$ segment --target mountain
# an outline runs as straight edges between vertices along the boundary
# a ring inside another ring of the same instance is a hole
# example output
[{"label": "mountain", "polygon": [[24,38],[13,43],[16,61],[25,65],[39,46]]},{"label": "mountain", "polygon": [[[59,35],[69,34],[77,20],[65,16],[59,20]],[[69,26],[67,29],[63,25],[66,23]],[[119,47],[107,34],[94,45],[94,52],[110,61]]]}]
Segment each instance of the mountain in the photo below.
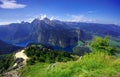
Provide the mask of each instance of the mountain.
[{"label": "mountain", "polygon": [[45,18],[44,20],[40,20],[39,22],[39,20],[35,20],[31,23],[33,27],[33,29],[31,33],[30,34],[30,38],[31,36],[34,41],[34,39],[38,41],[35,42],[39,42],[43,44],[50,44],[54,46],[59,46],[65,48],[63,47],[74,46],[76,45],[78,40],[82,40],[85,36],[87,37],[91,37],[84,32],[78,28],[79,29],[75,28],[70,28],[69,26],[62,22],[59,23],[59,21],[55,22],[57,21],[50,21],[49,19]]},{"label": "mountain", "polygon": [[120,36],[120,31],[119,33],[120,27],[120,26],[112,24],[106,24],[92,23],[85,23],[77,22],[79,23],[73,22],[68,22],[67,24],[72,27],[78,27],[83,30],[92,34],[94,34],[100,36],[109,35],[115,37],[116,37]]},{"label": "mountain", "polygon": [[50,45],[56,47],[67,48],[76,46],[79,40],[84,42],[90,40],[95,36],[102,36],[109,35],[111,36],[113,40],[120,42],[119,38],[120,34],[120,27],[116,25],[110,24],[106,24],[92,23],[74,22],[67,22],[56,20],[51,20],[47,18],[43,18],[45,19],[34,19],[31,23],[25,22],[9,24],[10,25],[4,25],[0,26],[0,39],[1,39],[12,44],[22,45],[26,46],[29,43],[41,43],[46,45]]},{"label": "mountain", "polygon": [[30,29],[29,25],[31,24],[26,22],[22,22],[20,23],[13,23],[8,25],[4,25],[0,26],[0,35],[1,37],[0,38],[3,40],[10,42],[11,40],[22,39],[22,37],[28,36]]},{"label": "mountain", "polygon": [[15,51],[22,48],[22,47],[15,46],[11,44],[8,44],[1,40],[0,41],[0,55],[3,54],[7,54]]},{"label": "mountain", "polygon": [[[48,18],[44,18],[43,20],[36,19],[32,21],[34,22],[29,23],[25,22],[27,23],[19,23],[7,25],[5,27],[5,25],[0,27],[0,36],[3,36],[1,37],[0,38],[1,39],[5,41],[7,41],[13,44],[17,44],[24,43],[26,44],[32,42],[36,42],[44,44],[47,44],[55,46],[61,47],[65,48],[64,47],[74,46],[77,45],[77,41],[80,40],[87,39],[91,38],[91,36],[87,34],[83,31],[78,28],[69,27],[65,22],[63,22],[56,20],[49,20]],[[87,37],[89,38],[86,38]]]}]

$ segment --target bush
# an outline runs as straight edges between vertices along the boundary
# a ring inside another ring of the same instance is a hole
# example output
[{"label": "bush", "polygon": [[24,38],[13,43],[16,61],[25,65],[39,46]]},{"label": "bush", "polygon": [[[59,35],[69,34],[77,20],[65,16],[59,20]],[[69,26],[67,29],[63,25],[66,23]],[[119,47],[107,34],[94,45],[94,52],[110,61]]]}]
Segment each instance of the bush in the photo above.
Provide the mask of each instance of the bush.
[{"label": "bush", "polygon": [[8,68],[14,64],[14,59],[13,54],[8,54],[6,55],[1,55],[0,58],[0,73],[5,72]]},{"label": "bush", "polygon": [[97,37],[90,43],[90,46],[93,52],[94,51],[95,52],[96,51],[100,51],[108,54],[113,55],[117,52],[117,48],[114,46],[110,45],[109,37],[107,36],[103,38]]}]

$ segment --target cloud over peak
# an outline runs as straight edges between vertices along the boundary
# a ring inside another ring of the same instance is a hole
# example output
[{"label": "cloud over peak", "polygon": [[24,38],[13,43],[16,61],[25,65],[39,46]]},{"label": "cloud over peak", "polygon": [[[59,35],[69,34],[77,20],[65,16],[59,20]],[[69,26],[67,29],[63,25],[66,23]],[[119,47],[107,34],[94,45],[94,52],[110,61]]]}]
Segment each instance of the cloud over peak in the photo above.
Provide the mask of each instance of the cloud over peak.
[{"label": "cloud over peak", "polygon": [[27,6],[24,4],[19,4],[15,1],[17,0],[0,0],[1,4],[0,3],[0,8],[7,9],[12,9],[25,8]]},{"label": "cloud over peak", "polygon": [[94,18],[90,18],[84,15],[66,15],[70,18],[66,21],[79,22],[92,22],[93,23],[98,22],[98,20]]}]

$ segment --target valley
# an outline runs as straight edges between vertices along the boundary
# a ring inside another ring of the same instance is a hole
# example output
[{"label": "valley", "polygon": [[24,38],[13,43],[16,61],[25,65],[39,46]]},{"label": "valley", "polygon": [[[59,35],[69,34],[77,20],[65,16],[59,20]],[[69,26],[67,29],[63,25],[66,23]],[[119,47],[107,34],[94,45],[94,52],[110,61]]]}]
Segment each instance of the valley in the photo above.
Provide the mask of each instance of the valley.
[{"label": "valley", "polygon": [[0,0],[0,77],[120,77],[120,0]]}]

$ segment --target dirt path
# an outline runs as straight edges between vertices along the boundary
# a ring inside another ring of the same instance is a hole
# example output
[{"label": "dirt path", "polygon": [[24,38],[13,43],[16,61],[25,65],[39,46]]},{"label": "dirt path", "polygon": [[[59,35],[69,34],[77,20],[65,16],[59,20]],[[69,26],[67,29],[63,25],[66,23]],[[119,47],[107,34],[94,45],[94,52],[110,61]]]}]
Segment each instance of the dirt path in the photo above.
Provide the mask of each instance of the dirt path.
[{"label": "dirt path", "polygon": [[[21,63],[26,64],[26,62],[28,58],[24,52],[25,50],[24,49],[22,50],[21,51],[16,53],[15,55],[15,59],[22,58],[23,60],[23,62]],[[17,64],[16,62],[13,66],[15,67]]]},{"label": "dirt path", "polygon": [[28,58],[24,52],[25,50],[24,49],[16,53],[14,57],[15,57],[15,65],[14,63],[13,67],[12,67],[2,76],[5,77],[20,77],[20,75],[19,71],[23,68],[24,68],[24,67],[26,64],[26,62]]}]

